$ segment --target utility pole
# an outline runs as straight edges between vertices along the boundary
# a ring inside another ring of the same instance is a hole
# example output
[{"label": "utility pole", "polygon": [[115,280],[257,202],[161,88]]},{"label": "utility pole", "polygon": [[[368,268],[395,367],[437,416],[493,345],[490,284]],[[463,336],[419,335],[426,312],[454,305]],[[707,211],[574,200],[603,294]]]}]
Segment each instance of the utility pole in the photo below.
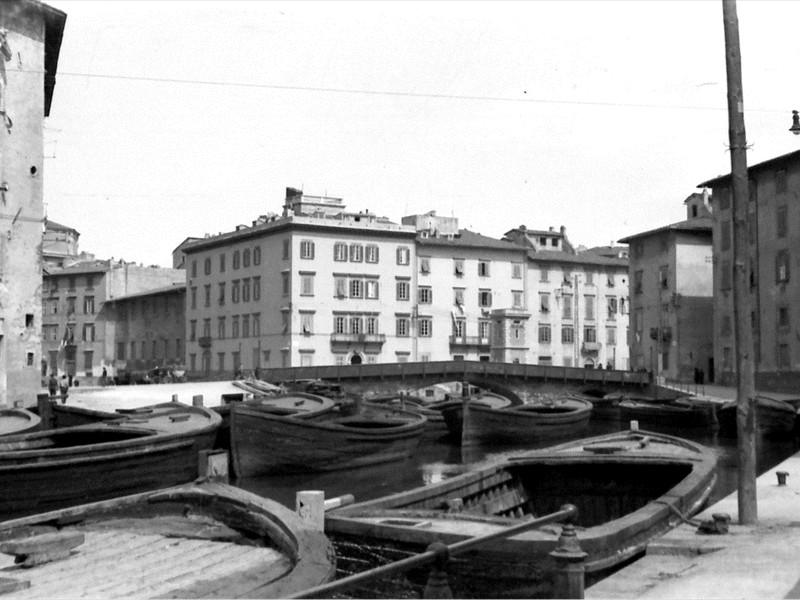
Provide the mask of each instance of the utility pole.
[{"label": "utility pole", "polygon": [[741,69],[741,60],[736,0],[723,0],[723,11],[728,99],[729,134],[731,161],[731,185],[732,195],[734,260],[733,265],[733,298],[737,387],[738,472],[739,476],[738,497],[739,523],[743,525],[757,524],[756,465],[756,437],[754,367],[752,359],[753,339],[750,323],[750,304],[748,274],[748,248],[747,225],[748,178]]}]

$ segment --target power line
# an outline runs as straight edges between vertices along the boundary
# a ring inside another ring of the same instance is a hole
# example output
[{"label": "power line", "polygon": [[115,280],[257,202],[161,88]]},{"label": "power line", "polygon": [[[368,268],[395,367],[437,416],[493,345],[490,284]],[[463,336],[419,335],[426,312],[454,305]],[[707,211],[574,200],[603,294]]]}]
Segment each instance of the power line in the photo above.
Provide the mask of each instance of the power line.
[{"label": "power line", "polygon": [[[475,95],[445,94],[414,92],[309,86],[299,86],[246,82],[204,80],[196,79],[164,78],[102,74],[67,72],[58,71],[57,76],[80,77],[158,83],[180,84],[279,90],[384,96],[476,101],[509,102],[541,104],[635,108],[716,111],[727,111],[726,106],[722,105],[718,107],[706,106],[678,105],[581,100],[548,99],[525,97],[516,98],[510,97]],[[786,109],[756,109],[747,109],[747,112],[783,113]],[[11,72],[16,69],[6,69]]]}]

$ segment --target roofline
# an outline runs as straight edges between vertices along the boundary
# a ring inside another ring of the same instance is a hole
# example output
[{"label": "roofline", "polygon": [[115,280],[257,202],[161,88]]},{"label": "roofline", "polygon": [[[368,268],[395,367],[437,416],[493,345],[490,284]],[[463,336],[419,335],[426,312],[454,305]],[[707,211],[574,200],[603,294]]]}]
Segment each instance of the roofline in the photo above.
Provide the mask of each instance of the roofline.
[{"label": "roofline", "polygon": [[179,292],[185,292],[187,287],[185,282],[175,282],[172,286],[153,289],[145,291],[128,294],[116,297],[108,298],[105,302],[117,302],[148,296],[164,295]]},{"label": "roofline", "polygon": [[[664,232],[671,231],[690,233],[710,233],[713,231],[713,227],[710,223],[706,226],[688,226],[686,221],[682,221],[655,229],[632,235],[618,240],[618,243],[628,243],[633,240],[639,238],[653,235]],[[703,217],[706,219],[710,220],[710,217]]]},{"label": "roofline", "polygon": [[[756,173],[778,164],[792,162],[793,159],[800,159],[800,149],[756,164],[748,167],[748,176],[752,173]],[[701,183],[696,186],[697,188],[712,187],[728,181],[731,177],[731,173],[719,176]]]}]

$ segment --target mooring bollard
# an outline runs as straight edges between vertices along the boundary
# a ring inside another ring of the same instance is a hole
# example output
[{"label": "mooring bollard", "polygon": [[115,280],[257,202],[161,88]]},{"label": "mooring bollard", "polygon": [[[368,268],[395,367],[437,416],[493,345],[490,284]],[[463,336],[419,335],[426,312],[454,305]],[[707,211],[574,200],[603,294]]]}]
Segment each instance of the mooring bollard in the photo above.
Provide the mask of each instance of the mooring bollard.
[{"label": "mooring bollard", "polygon": [[203,395],[194,395],[192,398],[192,405],[196,407],[202,407],[203,405]]},{"label": "mooring bollard", "polygon": [[171,401],[174,402],[178,402],[178,396],[177,394],[173,394],[171,398]]},{"label": "mooring bollard", "polygon": [[634,420],[630,421],[630,430],[633,431],[638,431],[639,429],[639,424],[638,420]]},{"label": "mooring bollard", "polygon": [[788,472],[784,471],[777,471],[776,473],[778,481],[778,486],[782,486],[786,485],[786,479],[788,475]]},{"label": "mooring bollard", "polygon": [[48,430],[52,428],[54,424],[54,419],[52,406],[49,394],[47,393],[37,394],[37,406],[41,423],[41,429]]},{"label": "mooring bollard", "polygon": [[[555,567],[553,581],[553,598],[566,599],[584,599],[584,584],[585,560],[587,553],[581,550],[573,522],[575,515],[562,526],[562,531],[555,549],[549,554],[555,562]],[[561,510],[566,509],[572,505],[564,505]]]},{"label": "mooring bollard", "polygon": [[325,496],[324,491],[309,490],[296,493],[296,511],[302,520],[314,529],[318,531],[324,531]]},{"label": "mooring bollard", "polygon": [[439,542],[434,542],[427,547],[427,551],[436,553],[436,558],[432,564],[430,572],[423,595],[424,599],[450,599],[454,597],[450,588],[447,573],[447,568],[449,561],[449,550],[446,544]]}]

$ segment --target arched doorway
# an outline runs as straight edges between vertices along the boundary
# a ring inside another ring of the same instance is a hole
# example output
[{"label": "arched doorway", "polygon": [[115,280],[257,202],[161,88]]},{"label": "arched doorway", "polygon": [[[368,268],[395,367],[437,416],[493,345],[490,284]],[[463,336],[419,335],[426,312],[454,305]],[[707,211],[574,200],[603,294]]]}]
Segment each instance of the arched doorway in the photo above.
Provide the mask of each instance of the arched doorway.
[{"label": "arched doorway", "polygon": [[361,355],[357,353],[354,353],[351,358],[349,363],[355,365],[362,364],[363,360]]}]

